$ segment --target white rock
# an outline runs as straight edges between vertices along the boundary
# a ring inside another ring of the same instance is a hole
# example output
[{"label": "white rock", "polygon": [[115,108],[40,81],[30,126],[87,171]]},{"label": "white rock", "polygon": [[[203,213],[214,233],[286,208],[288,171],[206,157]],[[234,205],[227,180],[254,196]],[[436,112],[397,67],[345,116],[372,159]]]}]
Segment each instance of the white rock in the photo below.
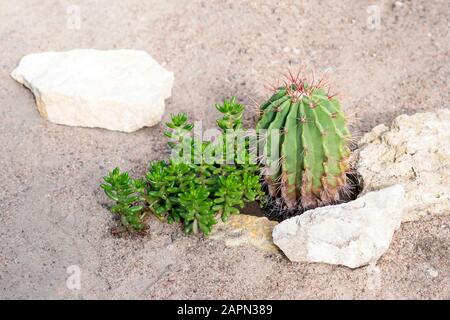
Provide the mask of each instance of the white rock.
[{"label": "white rock", "polygon": [[274,242],[286,255],[291,261],[302,262],[321,262],[355,268],[376,262],[388,248],[391,242],[394,231],[400,227],[404,198],[404,189],[400,184],[378,191],[370,192],[351,202],[333,206],[322,207],[307,211],[301,215],[286,220],[275,226],[272,234]]},{"label": "white rock", "polygon": [[357,169],[362,178],[364,186],[363,192],[375,190],[394,184],[402,184],[405,189],[405,207],[403,221],[413,221],[427,216],[443,214],[450,214],[450,110],[445,109],[434,112],[418,113],[410,116],[404,115],[397,117],[390,128],[380,125],[364,136],[360,144],[359,159]]},{"label": "white rock", "polygon": [[133,50],[118,50],[102,51],[90,50],[75,50],[64,52],[48,52],[28,55],[23,57],[19,65],[11,74],[14,79],[23,84],[31,90],[35,96],[38,109],[43,117],[55,123],[75,126],[92,127],[97,127],[128,132],[134,131],[145,126],[151,126],[160,122],[164,112],[165,104],[164,100],[170,96],[174,78],[173,73],[166,70],[162,67],[146,52]]}]

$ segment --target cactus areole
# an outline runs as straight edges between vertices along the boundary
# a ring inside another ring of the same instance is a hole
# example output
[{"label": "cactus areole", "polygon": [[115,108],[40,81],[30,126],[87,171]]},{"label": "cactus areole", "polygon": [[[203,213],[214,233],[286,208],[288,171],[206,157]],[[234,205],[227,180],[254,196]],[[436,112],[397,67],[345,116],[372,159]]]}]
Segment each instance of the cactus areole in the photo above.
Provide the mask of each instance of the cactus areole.
[{"label": "cactus areole", "polygon": [[298,76],[290,75],[284,85],[275,89],[275,94],[267,101],[261,105],[261,117],[257,125],[257,131],[262,142],[262,156],[264,179],[267,184],[269,195],[275,199],[281,198],[285,207],[289,209],[298,208],[303,210],[320,206],[336,203],[349,187],[347,175],[349,168],[349,161],[350,151],[348,144],[351,136],[347,126],[347,121],[335,96],[330,96],[321,80],[316,84]]}]

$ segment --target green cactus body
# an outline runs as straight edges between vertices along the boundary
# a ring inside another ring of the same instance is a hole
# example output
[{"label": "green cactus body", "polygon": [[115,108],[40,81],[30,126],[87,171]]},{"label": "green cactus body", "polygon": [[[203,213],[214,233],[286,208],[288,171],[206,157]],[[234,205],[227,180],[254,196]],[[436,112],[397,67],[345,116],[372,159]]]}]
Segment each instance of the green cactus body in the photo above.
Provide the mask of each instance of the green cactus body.
[{"label": "green cactus body", "polygon": [[290,83],[281,88],[265,103],[261,107],[262,115],[257,125],[257,131],[267,130],[264,142],[264,155],[266,171],[265,178],[270,196],[276,198],[281,197],[288,209],[298,207],[306,209],[328,204],[338,201],[342,190],[348,187],[346,174],[349,168],[348,161],[350,153],[348,142],[351,137],[347,126],[345,117],[341,110],[339,102],[336,98],[328,96],[326,92],[318,86],[308,86],[307,81],[292,78]]}]

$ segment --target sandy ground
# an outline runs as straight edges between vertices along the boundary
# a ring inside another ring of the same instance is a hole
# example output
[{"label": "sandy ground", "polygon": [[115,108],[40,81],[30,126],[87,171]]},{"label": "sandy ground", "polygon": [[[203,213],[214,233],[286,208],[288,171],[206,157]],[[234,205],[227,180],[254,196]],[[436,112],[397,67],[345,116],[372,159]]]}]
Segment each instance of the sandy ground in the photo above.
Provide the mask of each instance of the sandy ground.
[{"label": "sandy ground", "polygon": [[[425,298],[450,299],[450,216],[437,217],[431,220],[404,224],[396,233],[391,247],[378,263],[377,269],[361,268],[353,271],[344,267],[315,264],[290,263],[281,253],[269,254],[252,247],[227,248],[222,242],[202,237],[185,237],[178,226],[170,226],[151,219],[149,236],[116,238],[108,231],[115,224],[106,208],[107,200],[98,186],[103,175],[117,164],[136,175],[143,173],[149,160],[165,157],[166,150],[161,127],[146,128],[132,134],[56,125],[43,120],[38,114],[31,93],[10,78],[9,74],[23,55],[34,52],[78,48],[112,49],[117,48],[144,49],[176,74],[173,96],[167,103],[167,114],[182,111],[188,112],[194,120],[204,120],[204,126],[212,126],[216,115],[211,104],[235,94],[246,104],[269,97],[265,87],[289,67],[295,69],[303,62],[321,71],[327,70],[338,91],[342,93],[344,107],[358,116],[353,131],[363,133],[380,123],[389,123],[396,115],[449,106],[450,41],[449,36],[450,1],[402,1],[403,5],[393,6],[394,1],[331,0],[327,1],[168,1],[118,0],[80,1],[32,0],[4,1],[0,3],[0,146],[1,187],[0,192],[0,298],[250,298],[298,299],[319,298]],[[69,290],[66,285],[67,267],[77,265],[81,271],[81,290]],[[81,15],[80,29],[67,28],[69,5],[78,5]],[[372,30],[367,23],[369,5],[377,5],[380,10],[380,26]]]}]

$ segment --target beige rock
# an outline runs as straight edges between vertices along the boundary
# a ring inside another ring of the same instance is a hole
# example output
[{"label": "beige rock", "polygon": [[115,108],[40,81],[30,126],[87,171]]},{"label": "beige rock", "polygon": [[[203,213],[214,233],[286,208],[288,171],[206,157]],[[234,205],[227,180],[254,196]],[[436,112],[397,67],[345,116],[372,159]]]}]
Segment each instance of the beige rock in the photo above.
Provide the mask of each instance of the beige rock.
[{"label": "beige rock", "polygon": [[320,262],[356,268],[376,262],[389,247],[395,230],[400,226],[404,201],[404,189],[400,184],[378,191],[370,192],[353,201],[338,205],[322,207],[307,211],[301,215],[285,220],[276,226],[273,231],[273,241],[285,254],[291,261],[300,262]]},{"label": "beige rock", "polygon": [[128,132],[132,132],[145,126],[152,126],[161,121],[165,107],[165,99],[170,97],[174,79],[173,73],[166,70],[161,66],[146,52],[133,50],[112,50],[108,51],[90,50],[74,50],[65,52],[47,52],[27,55],[21,59],[19,66],[10,74],[14,79],[23,84],[31,90],[35,96],[38,109],[43,117],[55,123],[74,126],[97,127]]},{"label": "beige rock", "polygon": [[364,185],[364,192],[375,190],[394,184],[402,184],[405,188],[405,207],[403,221],[412,221],[432,215],[450,214],[450,110],[446,109],[434,112],[418,113],[410,116],[404,115],[397,117],[390,128],[380,125],[364,136],[360,143],[359,159],[357,169],[362,177]]},{"label": "beige rock", "polygon": [[268,219],[264,217],[259,217],[243,214],[238,215],[232,215],[226,223],[219,222],[219,224],[215,226],[214,230],[210,237],[212,239],[224,241],[226,246],[233,246],[250,245],[269,252],[277,252],[278,248],[273,244],[272,237],[272,231],[277,222]]}]

